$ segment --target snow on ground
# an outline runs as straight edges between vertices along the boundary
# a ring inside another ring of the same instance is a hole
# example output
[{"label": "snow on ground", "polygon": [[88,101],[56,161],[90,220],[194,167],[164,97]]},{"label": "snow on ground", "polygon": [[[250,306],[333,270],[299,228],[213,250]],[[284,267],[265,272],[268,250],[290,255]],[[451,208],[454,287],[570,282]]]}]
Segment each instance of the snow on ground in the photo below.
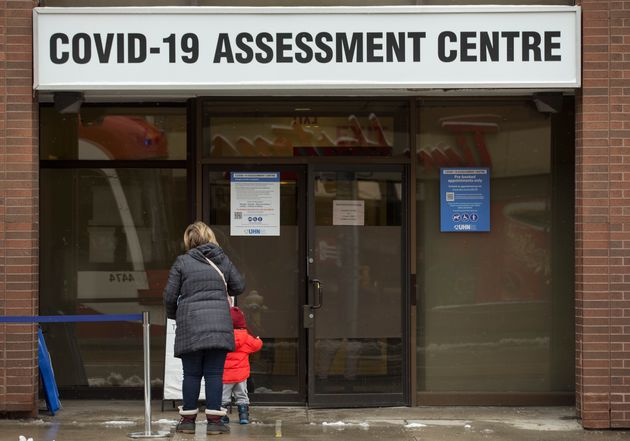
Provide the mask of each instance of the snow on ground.
[{"label": "snow on ground", "polygon": [[544,419],[531,419],[527,420],[523,419],[514,420],[508,419],[497,421],[495,422],[499,423],[507,424],[515,428],[524,430],[547,431],[579,431],[583,430],[577,420]]},{"label": "snow on ground", "polygon": [[154,424],[162,424],[175,425],[179,422],[177,420],[165,419],[160,419],[156,421],[153,421]]},{"label": "snow on ground", "polygon": [[[494,424],[505,424],[521,430],[544,431],[567,431],[582,430],[582,428],[576,420],[563,420],[550,418],[548,419],[518,419],[482,420],[477,422],[486,422]],[[418,428],[431,426],[452,427],[462,427],[466,429],[472,429],[472,422],[463,420],[407,420],[406,428]]]},{"label": "snow on ground", "polygon": [[335,421],[337,422],[322,422],[323,427],[324,426],[338,427],[353,426],[357,426],[365,428],[369,428],[369,424],[366,422],[354,423],[339,421]]},{"label": "snow on ground", "polygon": [[[413,424],[420,425],[423,425],[423,427],[430,426],[453,427],[461,427],[470,428],[471,422],[466,420],[407,420],[407,424],[406,427]],[[422,426],[415,426],[420,427]]]},{"label": "snow on ground", "polygon": [[102,423],[103,425],[110,426],[129,426],[136,425],[135,421],[122,420],[118,421],[115,420],[111,421],[106,421]]}]

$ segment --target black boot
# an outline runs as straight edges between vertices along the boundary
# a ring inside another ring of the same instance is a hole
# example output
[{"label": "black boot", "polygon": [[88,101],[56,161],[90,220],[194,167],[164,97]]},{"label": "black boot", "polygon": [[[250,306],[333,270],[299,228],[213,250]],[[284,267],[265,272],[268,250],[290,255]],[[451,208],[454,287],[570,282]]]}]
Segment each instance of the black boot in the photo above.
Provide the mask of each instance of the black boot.
[{"label": "black boot", "polygon": [[176,433],[185,433],[194,434],[195,432],[196,417],[199,409],[187,410],[183,410],[182,406],[180,406],[179,411],[181,418],[179,422],[176,427]]},{"label": "black boot", "polygon": [[226,416],[226,412],[223,410],[216,410],[206,409],[205,411],[207,419],[207,435],[215,435],[227,433],[230,433],[230,427],[223,423],[222,417]]},{"label": "black boot", "polygon": [[226,415],[225,415],[221,417],[221,421],[225,424],[229,424],[230,421],[228,416],[227,413],[231,413],[231,403],[226,403],[228,404],[224,404],[221,406],[221,410],[226,412]]},{"label": "black boot", "polygon": [[240,424],[249,424],[249,408],[248,404],[239,404],[237,405],[239,416],[239,420]]}]

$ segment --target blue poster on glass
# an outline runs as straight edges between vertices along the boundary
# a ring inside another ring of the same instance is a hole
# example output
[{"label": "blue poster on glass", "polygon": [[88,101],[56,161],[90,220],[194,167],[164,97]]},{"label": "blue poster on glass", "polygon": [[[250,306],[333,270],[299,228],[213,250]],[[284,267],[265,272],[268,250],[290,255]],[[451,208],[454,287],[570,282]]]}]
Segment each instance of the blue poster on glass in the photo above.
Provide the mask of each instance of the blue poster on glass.
[{"label": "blue poster on glass", "polygon": [[441,232],[490,232],[490,198],[489,194],[490,178],[490,168],[440,168],[440,188]]}]

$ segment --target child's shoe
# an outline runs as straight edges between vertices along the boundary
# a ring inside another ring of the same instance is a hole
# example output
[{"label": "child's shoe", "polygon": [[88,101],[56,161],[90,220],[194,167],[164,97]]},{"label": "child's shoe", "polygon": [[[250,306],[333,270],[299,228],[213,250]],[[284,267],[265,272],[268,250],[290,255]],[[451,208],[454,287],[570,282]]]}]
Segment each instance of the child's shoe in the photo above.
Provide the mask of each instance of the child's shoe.
[{"label": "child's shoe", "polygon": [[225,424],[229,424],[230,421],[228,415],[227,416],[228,410],[231,414],[231,404],[224,404],[221,406],[221,410],[226,412],[226,414],[225,415],[221,417],[221,421]]},{"label": "child's shoe", "polygon": [[239,416],[239,423],[242,424],[249,424],[249,406],[246,404],[239,404],[237,405]]}]

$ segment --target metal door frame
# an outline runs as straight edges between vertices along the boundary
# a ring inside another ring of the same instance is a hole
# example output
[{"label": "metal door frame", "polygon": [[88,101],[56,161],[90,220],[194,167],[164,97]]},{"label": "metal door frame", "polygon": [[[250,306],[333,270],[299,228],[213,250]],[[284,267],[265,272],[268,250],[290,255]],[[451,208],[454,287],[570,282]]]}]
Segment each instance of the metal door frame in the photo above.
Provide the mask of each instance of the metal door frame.
[{"label": "metal door frame", "polygon": [[[209,208],[207,191],[209,187],[209,172],[252,171],[272,171],[296,173],[297,201],[298,255],[306,256],[306,192],[306,167],[302,164],[239,164],[235,163],[231,164],[221,163],[223,164],[203,164],[202,169],[202,188],[201,192],[203,214],[202,219],[206,222],[209,218]],[[306,285],[306,259],[299,259],[298,268],[298,284],[299,288],[296,314],[298,318],[298,358],[297,362],[298,372],[298,390],[296,395],[288,394],[272,393],[256,394],[249,390],[250,395],[254,404],[273,405],[304,405],[307,401],[306,389],[307,365],[307,344],[301,316],[302,305],[306,302],[306,293],[303,287]]]},{"label": "metal door frame", "polygon": [[[410,406],[409,396],[410,380],[410,365],[408,321],[410,300],[410,264],[409,200],[409,170],[407,165],[363,163],[354,164],[312,164],[308,166],[306,177],[308,186],[307,197],[307,252],[305,261],[309,260],[314,254],[315,218],[314,214],[315,200],[314,177],[317,172],[332,171],[400,172],[402,192],[401,197],[401,290],[401,328],[402,350],[401,389],[400,393],[333,394],[316,394],[315,389],[315,374],[314,355],[315,334],[314,329],[307,329],[308,363],[308,376],[307,380],[308,388],[308,405],[315,408],[350,407]],[[307,264],[307,276],[306,285],[308,305],[312,305],[314,299],[313,289]]]}]

